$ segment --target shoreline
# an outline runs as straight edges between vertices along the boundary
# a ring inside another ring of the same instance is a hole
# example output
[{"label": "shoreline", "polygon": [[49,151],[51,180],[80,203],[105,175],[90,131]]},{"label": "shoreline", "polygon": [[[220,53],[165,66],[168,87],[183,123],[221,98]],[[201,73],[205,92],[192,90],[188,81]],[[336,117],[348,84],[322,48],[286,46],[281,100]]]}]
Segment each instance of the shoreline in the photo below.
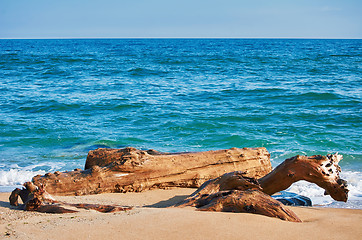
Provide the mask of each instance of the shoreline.
[{"label": "shoreline", "polygon": [[175,208],[169,207],[192,193],[196,189],[184,188],[175,188],[168,190],[155,190],[138,193],[108,193],[96,195],[74,196],[56,196],[56,199],[70,203],[85,203],[116,204],[122,206],[134,206],[134,209],[125,212],[107,213],[100,213],[93,210],[80,210],[76,213],[60,214],[50,214],[31,212],[10,208],[8,198],[11,193],[0,193],[0,236],[6,239],[95,239],[101,238],[116,239],[205,239],[261,239],[345,239],[357,239],[362,233],[360,226],[362,222],[362,209],[346,209],[315,207],[289,207],[302,219],[303,223],[295,223],[283,221],[279,219],[255,214],[215,212],[202,212],[190,207],[184,208]]}]

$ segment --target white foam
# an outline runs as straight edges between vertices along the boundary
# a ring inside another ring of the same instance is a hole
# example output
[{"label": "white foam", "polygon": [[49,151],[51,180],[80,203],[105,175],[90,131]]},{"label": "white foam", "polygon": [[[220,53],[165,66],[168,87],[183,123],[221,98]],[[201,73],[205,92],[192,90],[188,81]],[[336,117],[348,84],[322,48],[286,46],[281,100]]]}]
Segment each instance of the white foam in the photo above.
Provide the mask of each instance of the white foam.
[{"label": "white foam", "polygon": [[46,173],[44,170],[34,171],[18,169],[11,169],[7,171],[3,170],[0,170],[0,186],[11,186],[20,185],[27,181],[29,181],[36,175],[40,174],[42,175]]},{"label": "white foam", "polygon": [[330,207],[347,208],[362,209],[362,174],[359,172],[346,171],[342,171],[340,175],[342,179],[347,180],[348,183],[349,195],[347,203],[339,202],[335,201],[328,195],[324,195],[324,189],[320,188],[315,184],[304,181],[300,181],[292,185],[287,191],[293,192],[310,198],[312,200],[313,206],[323,206]]},{"label": "white foam", "polygon": [[65,165],[64,163],[54,162],[44,162],[40,163],[35,163],[31,165],[25,167],[21,167],[16,164],[10,165],[10,169],[4,169],[0,170],[0,191],[5,192],[3,191],[7,191],[12,187],[17,187],[21,186],[24,182],[29,181],[36,175],[43,175],[47,172],[55,171]]},{"label": "white foam", "polygon": [[17,164],[11,164],[9,169],[6,168],[5,164],[0,164],[0,192],[11,191],[15,188],[21,186],[24,182],[29,181],[36,175],[43,175],[48,172],[61,171],[66,171],[64,170],[79,168],[79,164],[71,162],[72,163],[66,162],[58,162],[60,161],[54,162],[49,161],[43,162],[38,162],[34,161],[31,165],[21,167]]}]

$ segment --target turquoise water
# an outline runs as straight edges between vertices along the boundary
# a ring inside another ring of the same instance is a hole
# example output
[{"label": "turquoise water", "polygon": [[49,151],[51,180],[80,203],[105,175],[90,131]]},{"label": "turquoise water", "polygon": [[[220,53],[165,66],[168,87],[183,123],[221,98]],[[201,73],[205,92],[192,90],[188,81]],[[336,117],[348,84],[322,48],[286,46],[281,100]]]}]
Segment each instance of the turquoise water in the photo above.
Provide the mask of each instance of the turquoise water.
[{"label": "turquoise water", "polygon": [[[198,151],[236,147],[266,147],[271,154],[273,166],[289,157],[299,154],[322,154],[338,152],[345,157],[340,164],[353,189],[352,196],[356,199],[362,199],[361,98],[362,40],[297,40],[275,39],[76,39],[72,40],[0,40],[0,187],[18,185],[38,173],[58,170],[62,171],[83,168],[88,151],[100,147],[120,148],[127,146],[171,152]],[[303,185],[301,191],[312,188]]]}]

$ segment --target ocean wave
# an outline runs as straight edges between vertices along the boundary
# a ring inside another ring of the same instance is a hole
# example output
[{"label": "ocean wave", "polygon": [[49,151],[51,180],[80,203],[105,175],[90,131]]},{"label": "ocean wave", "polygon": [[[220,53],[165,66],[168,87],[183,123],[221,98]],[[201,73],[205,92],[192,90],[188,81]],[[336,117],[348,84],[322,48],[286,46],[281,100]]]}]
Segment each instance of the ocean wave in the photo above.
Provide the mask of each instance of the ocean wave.
[{"label": "ocean wave", "polygon": [[18,110],[22,112],[33,113],[55,112],[53,111],[61,112],[67,112],[71,110],[75,110],[80,109],[82,105],[74,103],[63,103],[56,100],[48,100],[46,101],[38,102],[34,101],[30,101],[27,103],[18,107]]},{"label": "ocean wave", "polygon": [[342,202],[338,202],[334,200],[328,195],[324,195],[325,190],[319,187],[315,184],[304,181],[300,181],[294,184],[289,188],[285,191],[293,192],[310,198],[312,201],[313,206],[335,207],[340,208],[345,208],[362,209],[362,176],[360,172],[352,171],[341,171],[341,178],[347,180],[348,184],[349,194],[348,200],[346,203]]},{"label": "ocean wave", "polygon": [[329,93],[323,92],[307,92],[309,93],[305,93],[299,94],[297,95],[303,99],[321,100],[337,100],[342,98],[339,94],[328,92]]},{"label": "ocean wave", "polygon": [[250,86],[245,86],[245,88],[241,89],[229,89],[221,90],[221,93],[227,95],[234,96],[232,95],[249,94],[258,94],[262,95],[264,94],[268,94],[279,93],[277,94],[283,93],[284,95],[290,90],[286,89],[277,87],[268,87]]},{"label": "ocean wave", "polygon": [[170,58],[168,59],[161,59],[157,62],[160,64],[165,65],[185,65],[193,63],[194,62],[189,59],[190,58],[178,59]]},{"label": "ocean wave", "polygon": [[41,175],[45,174],[46,172],[42,170],[36,171],[25,170],[17,169],[11,169],[9,170],[0,170],[0,189],[2,185],[3,186],[14,186],[23,184],[24,182],[31,181],[31,179],[35,176],[40,174]]},{"label": "ocean wave", "polygon": [[128,70],[128,73],[133,76],[141,76],[158,75],[162,75],[166,73],[166,72],[158,70],[149,69],[147,68],[142,68],[138,67],[136,68],[132,68]]}]

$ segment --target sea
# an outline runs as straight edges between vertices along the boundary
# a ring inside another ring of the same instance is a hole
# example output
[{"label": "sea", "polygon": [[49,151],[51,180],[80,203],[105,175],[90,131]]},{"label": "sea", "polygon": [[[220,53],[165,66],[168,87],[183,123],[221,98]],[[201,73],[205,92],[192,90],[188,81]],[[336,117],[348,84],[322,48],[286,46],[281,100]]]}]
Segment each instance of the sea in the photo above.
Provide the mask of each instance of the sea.
[{"label": "sea", "polygon": [[361,126],[362,58],[362,40],[310,39],[66,39],[18,40],[0,39],[0,191],[7,192],[31,179],[34,175],[57,171],[66,171],[84,167],[88,151],[101,147],[120,148],[130,146],[142,149],[153,149],[166,152],[201,151],[223,149],[235,147],[266,147],[270,153],[273,167],[292,156],[337,153],[343,154],[341,177],[348,181],[350,191],[348,203],[337,202],[328,196],[324,196],[324,190],[313,184],[301,181],[295,184],[288,190],[311,198],[315,206],[362,209],[362,150],[361,146],[362,130]]}]

